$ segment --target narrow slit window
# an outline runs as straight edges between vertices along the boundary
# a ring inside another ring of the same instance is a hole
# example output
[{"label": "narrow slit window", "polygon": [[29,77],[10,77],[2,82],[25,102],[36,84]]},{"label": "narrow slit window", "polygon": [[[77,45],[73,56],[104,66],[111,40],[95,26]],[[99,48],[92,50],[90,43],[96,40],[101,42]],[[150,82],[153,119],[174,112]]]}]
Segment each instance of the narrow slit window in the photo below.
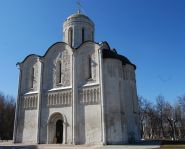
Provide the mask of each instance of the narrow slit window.
[{"label": "narrow slit window", "polygon": [[61,73],[62,65],[61,61],[58,61],[56,67],[56,71],[57,69],[56,74],[56,84],[60,84],[62,81],[62,76],[61,78],[62,72]]},{"label": "narrow slit window", "polygon": [[92,78],[92,70],[91,63],[92,61],[90,55],[89,57],[89,62],[88,60],[89,66],[88,65],[89,69],[89,78]]},{"label": "narrow slit window", "polygon": [[92,30],[92,41],[94,41],[94,32]]},{"label": "narrow slit window", "polygon": [[69,46],[70,44],[71,48],[73,44],[73,32],[72,28],[69,28],[68,35]]},{"label": "narrow slit window", "polygon": [[85,40],[85,30],[86,29],[82,28],[82,44]]},{"label": "narrow slit window", "polygon": [[35,71],[33,67],[31,70],[31,90],[34,86],[34,78],[35,76],[34,75]]},{"label": "narrow slit window", "polygon": [[62,65],[61,67],[61,62],[59,62],[59,82],[60,84],[62,80],[60,79],[62,79],[61,76],[61,71]]}]

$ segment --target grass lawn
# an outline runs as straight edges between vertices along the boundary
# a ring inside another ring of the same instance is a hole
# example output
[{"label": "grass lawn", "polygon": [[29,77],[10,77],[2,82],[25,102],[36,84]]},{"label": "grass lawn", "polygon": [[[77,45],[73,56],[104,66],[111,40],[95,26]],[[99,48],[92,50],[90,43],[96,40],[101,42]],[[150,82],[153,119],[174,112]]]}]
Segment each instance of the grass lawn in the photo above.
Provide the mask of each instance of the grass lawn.
[{"label": "grass lawn", "polygon": [[185,149],[185,145],[161,145],[160,149]]}]

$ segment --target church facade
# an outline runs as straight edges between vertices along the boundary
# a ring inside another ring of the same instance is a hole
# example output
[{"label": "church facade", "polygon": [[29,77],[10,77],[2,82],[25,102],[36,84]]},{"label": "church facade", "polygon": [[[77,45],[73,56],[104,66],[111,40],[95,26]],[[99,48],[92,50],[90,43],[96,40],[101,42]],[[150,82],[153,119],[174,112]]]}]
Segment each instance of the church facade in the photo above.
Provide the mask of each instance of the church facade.
[{"label": "church facade", "polygon": [[135,72],[136,66],[129,61],[125,56],[119,55],[115,49],[111,49],[107,42],[98,43],[94,42],[94,30],[95,26],[91,19],[85,15],[80,13],[75,13],[67,18],[64,23],[63,28],[64,39],[63,42],[58,42],[49,47],[44,56],[32,54],[28,56],[21,62],[17,64],[20,70],[18,94],[14,131],[14,143],[32,143],[51,144],[55,143],[66,144],[122,144],[140,140],[140,126],[139,121]]}]

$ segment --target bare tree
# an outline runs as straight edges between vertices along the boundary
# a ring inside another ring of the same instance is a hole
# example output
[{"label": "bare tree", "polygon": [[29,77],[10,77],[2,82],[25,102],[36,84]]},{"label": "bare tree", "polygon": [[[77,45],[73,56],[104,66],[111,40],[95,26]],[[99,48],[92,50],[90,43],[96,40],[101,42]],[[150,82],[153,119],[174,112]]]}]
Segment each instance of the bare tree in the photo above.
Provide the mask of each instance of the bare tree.
[{"label": "bare tree", "polygon": [[174,106],[173,108],[169,102],[166,102],[165,105],[164,109],[164,113],[163,115],[166,126],[166,130],[167,134],[166,132],[166,137],[169,137],[173,139],[174,140],[176,140],[176,130],[175,132],[176,128],[176,124],[177,120],[175,117],[175,111]]},{"label": "bare tree", "polygon": [[178,99],[180,105],[184,108],[185,108],[185,95],[181,96],[179,96]]},{"label": "bare tree", "polygon": [[7,140],[12,139],[13,135],[14,118],[15,112],[15,99],[11,96],[5,96],[1,91],[0,93],[0,139],[5,140]]},{"label": "bare tree", "polygon": [[146,99],[142,97],[139,97],[139,109],[140,113],[141,127],[141,134],[142,138],[147,139],[152,139],[156,138],[157,135],[156,134],[158,127],[158,118],[157,113],[153,104],[153,103],[150,102]]},{"label": "bare tree", "polygon": [[181,139],[184,138],[185,138],[185,95],[181,96],[179,96],[178,99],[178,105],[179,103],[178,112],[181,114],[178,116],[179,120],[178,127],[180,130],[179,135],[180,133]]},{"label": "bare tree", "polygon": [[162,136],[160,137],[165,138],[164,125],[164,114],[165,100],[164,96],[160,95],[156,98],[156,107],[159,117],[161,130],[162,132]]},{"label": "bare tree", "polygon": [[181,96],[178,97],[175,105],[170,104],[170,103],[165,100],[164,96],[160,95],[156,98],[156,103],[154,104],[148,101],[148,100],[141,96],[139,98],[139,109],[141,124],[141,135],[143,139],[172,139],[174,140],[185,139],[185,95]]}]

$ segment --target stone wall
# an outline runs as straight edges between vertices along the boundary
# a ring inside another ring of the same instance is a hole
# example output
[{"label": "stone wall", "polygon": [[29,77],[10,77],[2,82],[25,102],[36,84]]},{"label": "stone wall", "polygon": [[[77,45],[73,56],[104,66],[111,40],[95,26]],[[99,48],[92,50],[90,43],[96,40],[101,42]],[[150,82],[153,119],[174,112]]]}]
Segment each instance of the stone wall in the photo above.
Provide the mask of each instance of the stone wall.
[{"label": "stone wall", "polygon": [[125,65],[124,67],[123,65],[124,74],[125,72],[123,86],[124,95],[124,99],[127,106],[125,113],[127,119],[126,120],[127,125],[128,139],[129,143],[133,142],[134,141],[139,141],[140,139],[140,131],[139,127],[140,127],[139,121],[138,104],[138,100],[136,86],[135,74],[133,66],[129,65]]},{"label": "stone wall", "polygon": [[24,118],[24,124],[22,139],[22,143],[36,143],[37,141],[37,127],[38,123],[37,119],[38,111],[36,110],[25,110],[24,113],[25,111]]},{"label": "stone wall", "polygon": [[122,66],[122,62],[118,60],[109,58],[110,59],[106,58],[104,61],[103,65],[104,71],[104,89],[105,105],[106,109],[105,113],[106,125],[106,129],[107,143],[110,144],[118,144],[129,143],[140,140],[139,119],[138,110],[138,106],[135,76],[135,71],[133,66],[128,64]]},{"label": "stone wall", "polygon": [[72,114],[72,108],[70,107],[63,107],[57,106],[55,107],[50,107],[42,109],[41,116],[41,120],[40,137],[40,143],[46,143],[53,144],[54,142],[53,143],[54,136],[50,136],[50,138],[49,140],[48,134],[50,134],[54,131],[55,131],[55,127],[52,131],[52,132],[49,132],[48,128],[50,117],[51,119],[51,116],[57,113],[60,113],[66,120],[66,128],[63,129],[66,129],[66,133],[64,137],[65,137],[65,142],[62,143],[68,144],[72,144],[72,117],[71,112]]},{"label": "stone wall", "polygon": [[[38,89],[40,82],[40,74],[41,62],[39,61],[39,57],[38,57],[34,55],[30,56],[26,59],[26,61],[20,66],[21,72],[22,70],[21,86],[21,93],[24,94],[28,93],[29,92],[38,91]],[[32,84],[33,82],[33,86]],[[35,72],[32,72],[33,71]]]},{"label": "stone wall", "polygon": [[38,114],[38,109],[37,111],[38,105],[38,94],[40,83],[41,63],[38,56],[34,55],[30,55],[25,59],[24,63],[20,64],[20,74],[21,76],[20,81],[18,101],[17,103],[18,105],[16,121],[17,122],[17,126],[15,129],[15,141],[18,142],[26,142],[35,143],[37,142]]},{"label": "stone wall", "polygon": [[97,85],[90,85],[82,88],[80,92],[80,103],[78,103],[78,107],[77,124],[77,129],[76,133],[78,134],[77,140],[78,144],[96,144],[101,142],[102,131],[101,126],[101,106],[100,93],[100,89],[99,84],[95,84]]},{"label": "stone wall", "polygon": [[122,65],[121,61],[114,59],[104,59],[103,63],[104,73],[104,93],[105,109],[106,129],[106,139],[108,144],[118,144],[122,143],[123,139],[123,134],[124,136],[125,132],[126,131],[122,132],[122,115],[124,115],[124,112],[121,110],[124,110],[124,107],[122,107],[120,93],[119,84],[122,83],[122,78],[118,77],[122,74],[119,73],[120,68],[121,70]]},{"label": "stone wall", "polygon": [[[70,47],[63,43],[60,43],[56,44],[49,49],[47,55],[44,57],[43,62],[43,91],[46,91],[54,88],[71,86],[72,78],[72,50]],[[61,62],[62,67],[61,65],[62,70],[61,75],[61,82],[57,82],[57,77],[59,77],[57,73],[57,63],[60,62]]]},{"label": "stone wall", "polygon": [[[65,120],[66,132],[65,140],[66,141],[62,143],[69,144],[73,143],[72,142],[72,88],[67,88],[63,89],[61,88],[57,88],[59,89],[54,89],[46,92],[42,97],[43,101],[42,99],[41,115],[40,134],[40,143],[54,143],[53,141],[53,137],[55,136],[50,136],[50,138],[48,138],[49,133],[52,134],[50,133],[48,128],[49,126],[49,121],[52,115],[59,113],[62,115],[62,120],[66,119]],[[55,127],[52,132],[55,131]]]},{"label": "stone wall", "polygon": [[101,47],[96,44],[92,43],[85,43],[83,46],[78,49],[75,55],[75,74],[77,93],[76,99],[78,100],[77,105],[76,124],[76,134],[77,134],[76,138],[77,144],[99,144],[102,140],[102,125],[101,112],[100,83],[100,79],[99,77],[100,73],[99,54],[98,49]]}]

